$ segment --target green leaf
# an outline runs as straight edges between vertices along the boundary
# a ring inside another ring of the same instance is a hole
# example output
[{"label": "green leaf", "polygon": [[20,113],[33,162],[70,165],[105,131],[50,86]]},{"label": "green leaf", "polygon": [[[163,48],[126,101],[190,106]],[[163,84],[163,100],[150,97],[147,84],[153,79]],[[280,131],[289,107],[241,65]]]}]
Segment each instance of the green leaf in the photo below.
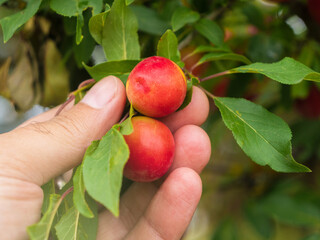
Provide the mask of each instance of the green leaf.
[{"label": "green leaf", "polygon": [[227,98],[217,97],[214,100],[222,115],[223,120],[226,125],[232,132],[238,144],[243,150],[252,160],[261,165],[268,165],[273,169],[280,172],[311,172],[308,168],[296,162],[293,158],[291,152],[291,142],[290,142],[292,135],[289,127],[281,118],[269,112],[261,106],[253,103],[244,99]]},{"label": "green leaf", "polygon": [[200,34],[206,38],[212,43],[217,46],[222,46],[224,42],[224,33],[223,31],[218,24],[210,20],[206,19],[201,19],[200,21],[195,24],[195,28]]},{"label": "green leaf", "polygon": [[29,236],[31,240],[45,240],[49,238],[50,230],[56,213],[61,203],[61,196],[57,194],[52,194],[50,197],[50,201],[49,206],[46,212],[41,219],[40,222],[37,223],[28,227],[27,230]]},{"label": "green leaf", "polygon": [[134,2],[134,0],[126,0],[126,5],[129,6],[130,4]]},{"label": "green leaf", "polygon": [[125,60],[121,61],[115,61],[105,62],[92,67],[86,66],[88,65],[83,64],[85,68],[88,72],[92,78],[98,81],[105,77],[110,75],[114,75],[118,76],[123,74],[130,73],[132,70],[139,62],[138,60]]},{"label": "green leaf", "polygon": [[6,17],[0,20],[0,25],[2,26],[3,36],[4,42],[6,42],[12,37],[16,30],[29,20],[37,11],[42,1],[43,0],[31,0],[33,1],[28,1],[27,5],[25,9],[19,12],[12,15]]},{"label": "green leaf", "polygon": [[110,10],[110,7],[109,9],[102,13],[96,15],[90,18],[89,23],[89,30],[92,36],[98,44],[100,44],[102,43],[103,35],[103,30],[106,18],[107,15]]},{"label": "green leaf", "polygon": [[140,59],[140,48],[137,31],[138,31],[138,23],[136,18],[134,14],[129,7],[126,6],[125,0],[115,0],[107,17],[103,30],[102,46],[103,46],[106,57],[108,61],[134,59]]},{"label": "green leaf", "polygon": [[0,0],[0,5],[1,5],[9,0]]},{"label": "green leaf", "polygon": [[249,59],[242,55],[233,53],[216,52],[212,52],[212,53],[205,54],[199,61],[195,67],[206,62],[216,61],[221,60],[228,60],[239,61],[248,64],[252,63],[251,62]]},{"label": "green leaf", "polygon": [[98,222],[97,211],[95,211],[95,215],[96,217],[92,219],[90,219],[83,217],[75,207],[72,207],[65,213],[55,227],[57,236],[58,236],[58,239],[83,240],[94,240],[96,239]]},{"label": "green leaf", "polygon": [[178,8],[173,14],[171,21],[173,31],[177,31],[178,30],[187,24],[192,23],[193,23],[199,20],[200,16],[198,12],[192,11],[191,9],[184,7],[180,7],[182,8]]},{"label": "green leaf", "polygon": [[163,36],[160,39],[157,46],[157,55],[160,56],[167,58],[173,61],[179,65],[180,67],[180,54],[178,50],[178,41],[175,34],[170,30],[167,30]]},{"label": "green leaf", "polygon": [[44,197],[41,211],[43,215],[46,212],[49,206],[50,200],[50,195],[56,193],[55,188],[55,183],[54,178],[47,183],[42,186],[41,187],[43,191],[44,195]]},{"label": "green leaf", "polygon": [[280,61],[275,63],[254,63],[250,65],[245,66],[241,66],[237,68],[230,70],[231,73],[259,73],[264,75],[274,80],[284,84],[296,84],[304,80],[308,80],[313,81],[320,82],[320,73],[314,71],[308,67],[297,61],[291,58],[286,57]]},{"label": "green leaf", "polygon": [[84,21],[82,13],[78,15],[77,18],[76,33],[76,43],[78,46],[81,42],[83,38],[82,32],[82,28],[84,24]]},{"label": "green leaf", "polygon": [[199,80],[195,78],[190,79],[192,80],[187,80],[187,91],[186,96],[182,104],[177,111],[179,111],[183,109],[188,106],[189,103],[191,102],[193,93],[193,87],[194,85],[198,85],[199,84]]},{"label": "green leaf", "polygon": [[119,200],[122,181],[123,168],[129,157],[129,149],[123,137],[119,131],[113,128],[99,141],[95,141],[87,150],[84,157],[83,168],[83,176],[86,189],[90,196],[102,204],[116,216],[119,216]]},{"label": "green leaf", "polygon": [[210,52],[231,52],[231,50],[228,45],[224,44],[223,45],[219,47],[207,45],[201,45],[199,46],[194,50],[193,54],[197,53]]},{"label": "green leaf", "polygon": [[70,0],[64,1],[66,0],[50,0],[50,8],[60,15],[68,17],[76,16],[80,14],[89,7],[93,7],[93,15],[95,15],[99,13],[102,9],[103,5],[103,0],[86,0],[88,1],[80,0]]},{"label": "green leaf", "polygon": [[156,11],[150,8],[140,5],[134,5],[130,6],[130,8],[134,13],[137,17],[138,21],[139,30],[147,33],[160,36],[160,35],[164,34],[164,33],[170,26],[166,21],[162,19]]},{"label": "green leaf", "polygon": [[78,68],[82,68],[83,67],[82,62],[86,62],[85,63],[89,61],[92,55],[92,53],[96,45],[96,44],[89,31],[89,28],[88,24],[91,13],[90,13],[86,11],[83,16],[84,18],[84,26],[82,30],[83,39],[80,44],[74,43],[73,46],[73,51],[76,62],[78,66]]},{"label": "green leaf", "polygon": [[73,201],[76,208],[81,214],[88,218],[93,218],[94,216],[85,199],[85,188],[83,180],[83,173],[82,171],[83,167],[81,164],[77,169],[73,178],[73,184],[74,188],[73,197]]},{"label": "green leaf", "polygon": [[120,133],[123,135],[130,135],[133,131],[133,127],[131,119],[136,113],[132,105],[130,105],[130,108],[129,117],[121,123],[114,126],[114,128],[119,128]]},{"label": "green leaf", "polygon": [[77,0],[67,0],[69,1],[61,0],[51,0],[50,3],[50,8],[60,15],[70,17],[75,16],[79,13],[79,9],[78,2]]}]

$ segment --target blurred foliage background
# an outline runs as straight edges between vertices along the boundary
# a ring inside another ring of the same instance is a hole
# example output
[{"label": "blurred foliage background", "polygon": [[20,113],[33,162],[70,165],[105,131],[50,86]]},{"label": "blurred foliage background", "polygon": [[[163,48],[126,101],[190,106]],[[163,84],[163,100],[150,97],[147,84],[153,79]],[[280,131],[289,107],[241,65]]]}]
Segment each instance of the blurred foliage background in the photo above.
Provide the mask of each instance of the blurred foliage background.
[{"label": "blurred foliage background", "polygon": [[[299,174],[286,174],[274,172],[268,167],[261,167],[251,161],[237,145],[231,133],[223,124],[218,110],[211,101],[211,114],[203,127],[208,133],[212,142],[212,159],[202,174],[203,186],[203,195],[193,220],[183,239],[190,240],[235,240],[268,239],[313,240],[320,239],[320,115],[320,85],[304,81],[296,86],[283,85],[256,74],[237,74],[230,77],[223,77],[202,83],[205,88],[218,96],[243,97],[259,104],[281,117],[290,125],[293,135],[293,154],[295,159],[312,169],[313,173]],[[183,6],[218,22],[224,31],[226,44],[235,52],[244,55],[254,62],[276,62],[286,56],[293,57],[316,71],[320,72],[320,0],[275,0],[269,1],[249,0],[137,0],[130,6],[139,20],[139,35],[142,57],[154,55],[157,42],[166,29],[171,27],[171,20],[176,9]],[[46,110],[46,108],[62,103],[70,92],[89,76],[82,66],[82,61],[91,66],[105,61],[103,49],[97,45],[90,34],[88,24],[91,14],[88,9],[84,13],[83,41],[77,46],[74,38],[76,26],[76,17],[68,18],[57,15],[48,7],[49,1],[43,1],[39,12],[31,19],[4,45],[0,31],[0,115],[0,133],[8,131],[27,119]],[[177,31],[182,60],[186,63],[185,68],[198,76],[205,76],[235,67],[238,63],[226,61],[217,61],[191,69],[200,58],[202,54],[187,56],[199,45],[206,40],[194,33],[192,27],[188,25]],[[26,7],[26,2],[21,0],[10,0],[0,7],[0,19]],[[111,5],[112,1],[104,1]]]}]

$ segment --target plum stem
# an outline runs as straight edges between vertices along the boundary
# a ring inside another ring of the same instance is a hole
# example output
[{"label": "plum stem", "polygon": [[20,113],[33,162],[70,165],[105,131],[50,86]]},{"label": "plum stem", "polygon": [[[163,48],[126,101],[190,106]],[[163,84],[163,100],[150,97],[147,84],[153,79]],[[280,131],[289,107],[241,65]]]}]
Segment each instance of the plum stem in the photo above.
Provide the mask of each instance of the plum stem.
[{"label": "plum stem", "polygon": [[73,186],[71,187],[64,192],[61,197],[61,200],[63,200],[69,193],[73,191],[74,187]]},{"label": "plum stem", "polygon": [[206,93],[206,95],[214,100],[214,99],[218,97],[214,95],[202,87],[203,86],[198,85],[199,88]]},{"label": "plum stem", "polygon": [[226,70],[228,71],[225,71],[211,75],[204,78],[200,79],[200,82],[206,81],[214,78],[229,74],[231,73],[230,70]]},{"label": "plum stem", "polygon": [[59,115],[66,106],[75,99],[75,95],[71,95],[73,94],[69,95],[68,99],[61,105],[57,111],[54,116],[55,116],[55,117]]}]

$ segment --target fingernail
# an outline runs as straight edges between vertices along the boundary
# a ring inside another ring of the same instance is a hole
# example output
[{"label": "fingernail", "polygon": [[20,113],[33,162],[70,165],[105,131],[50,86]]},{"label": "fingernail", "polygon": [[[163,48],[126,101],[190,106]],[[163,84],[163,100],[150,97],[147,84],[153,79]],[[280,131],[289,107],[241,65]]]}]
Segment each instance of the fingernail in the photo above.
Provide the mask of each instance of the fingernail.
[{"label": "fingernail", "polygon": [[118,85],[118,79],[112,76],[110,76],[103,79],[101,80],[97,83],[87,92],[85,96],[81,101],[81,102],[86,104],[93,108],[100,109],[104,107],[115,97],[117,91]]}]

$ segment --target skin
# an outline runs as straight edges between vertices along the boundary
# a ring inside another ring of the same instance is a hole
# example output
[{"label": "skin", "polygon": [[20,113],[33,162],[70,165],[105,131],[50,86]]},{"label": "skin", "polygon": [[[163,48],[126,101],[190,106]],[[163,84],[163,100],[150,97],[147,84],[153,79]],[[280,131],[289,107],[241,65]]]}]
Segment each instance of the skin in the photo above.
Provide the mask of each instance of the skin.
[{"label": "skin", "polygon": [[[1,240],[28,239],[25,228],[38,221],[40,216],[43,194],[40,186],[54,177],[58,176],[80,164],[85,150],[90,144],[92,140],[101,138],[119,119],[122,113],[125,102],[125,89],[120,80],[113,77],[107,77],[95,85],[87,94],[93,97],[74,106],[70,103],[58,117],[54,117],[56,110],[55,108],[26,122],[11,132],[0,135],[0,230]],[[99,216],[98,239],[168,239],[173,240],[181,238],[191,219],[201,196],[201,180],[199,174],[210,158],[210,140],[204,131],[199,127],[191,123],[184,122],[174,134],[175,142],[175,155],[173,163],[166,176],[155,182],[149,183],[134,183],[121,198],[119,218],[115,218],[106,209],[101,209]],[[176,126],[182,116],[172,116],[172,122],[167,123],[168,127]],[[113,97],[101,108],[97,108],[101,102],[105,100],[106,92]],[[203,119],[198,113],[207,113],[208,109],[194,108],[193,113]],[[195,106],[206,107],[207,98],[200,98]],[[111,95],[110,90],[116,91]],[[110,84],[113,80],[114,84]]]},{"label": "skin", "polygon": [[141,182],[149,182],[160,178],[167,172],[171,165],[174,157],[175,144],[173,136],[169,129],[166,125],[159,121],[148,117],[139,116],[132,118],[132,122],[134,131],[130,135],[124,136],[130,150],[130,157],[124,169],[124,175],[131,180]]},{"label": "skin", "polygon": [[142,61],[133,69],[128,78],[126,86],[126,92],[129,100],[137,111],[149,117],[163,117],[176,111],[182,104],[186,95],[187,86],[186,85],[186,79],[181,69],[175,63],[168,59],[162,57],[154,56],[155,57],[150,57]]}]

